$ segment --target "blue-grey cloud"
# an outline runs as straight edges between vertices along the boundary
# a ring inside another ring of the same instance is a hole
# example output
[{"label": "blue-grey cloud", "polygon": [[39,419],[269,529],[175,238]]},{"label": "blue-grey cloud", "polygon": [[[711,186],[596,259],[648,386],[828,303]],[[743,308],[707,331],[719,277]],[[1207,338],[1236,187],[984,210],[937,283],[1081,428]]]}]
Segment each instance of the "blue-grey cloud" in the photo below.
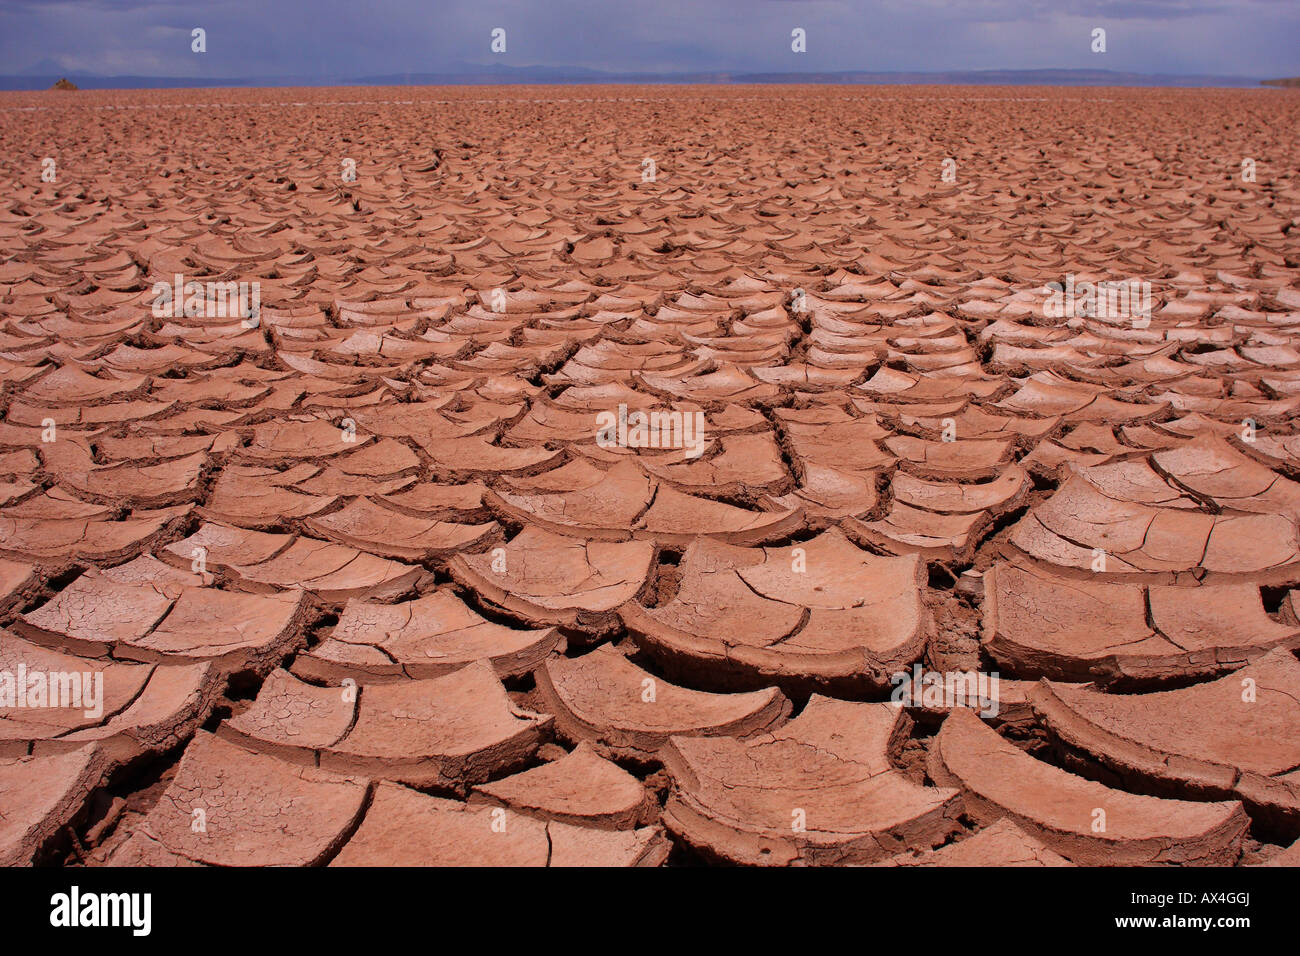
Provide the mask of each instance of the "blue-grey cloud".
[{"label": "blue-grey cloud", "polygon": [[[1293,75],[1300,73],[1300,4],[1287,0],[917,0],[905,3],[858,0],[429,0],[186,0],[165,3],[143,0],[9,0],[0,6],[0,60],[14,70],[55,64],[68,72],[214,77],[256,75],[360,75],[445,71],[463,64],[546,65],[627,72],[904,70],[1094,68],[1139,72]],[[488,48],[493,27],[507,29],[507,52],[497,56]],[[191,53],[189,36],[195,26],[207,30],[207,53]],[[789,32],[797,26],[807,31],[807,53],[793,53]],[[1107,29],[1107,53],[1091,52],[1091,29]]]}]

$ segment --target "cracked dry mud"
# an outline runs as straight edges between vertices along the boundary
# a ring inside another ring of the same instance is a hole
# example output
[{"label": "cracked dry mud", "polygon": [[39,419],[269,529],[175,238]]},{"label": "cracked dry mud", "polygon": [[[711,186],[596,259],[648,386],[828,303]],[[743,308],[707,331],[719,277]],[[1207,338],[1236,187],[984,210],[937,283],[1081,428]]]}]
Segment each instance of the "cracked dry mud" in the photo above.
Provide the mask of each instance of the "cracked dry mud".
[{"label": "cracked dry mud", "polygon": [[[0,863],[91,865],[471,865],[857,864],[891,866],[1286,865],[1300,848],[1300,271],[1299,96],[1284,90],[536,88],[241,90],[0,94],[0,168],[15,185],[0,205],[0,675],[73,674],[103,688],[96,708],[0,689]],[[1046,283],[1149,281],[1150,322],[1102,311],[1050,318]],[[890,699],[896,674],[917,668],[998,675],[989,703]],[[153,284],[258,282],[256,322],[210,298],[155,316]],[[600,416],[677,415],[680,444],[600,439]],[[43,155],[58,157],[58,182],[38,178]]]}]

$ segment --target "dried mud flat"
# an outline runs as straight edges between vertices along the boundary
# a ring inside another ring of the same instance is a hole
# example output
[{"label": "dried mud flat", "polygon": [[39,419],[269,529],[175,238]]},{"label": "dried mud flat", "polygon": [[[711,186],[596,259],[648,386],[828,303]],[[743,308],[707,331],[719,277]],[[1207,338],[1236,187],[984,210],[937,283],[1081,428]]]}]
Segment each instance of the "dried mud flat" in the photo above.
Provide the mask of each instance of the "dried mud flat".
[{"label": "dried mud flat", "polygon": [[[1300,188],[1295,175],[1300,96],[1284,91],[943,88],[537,88],[220,90],[0,95],[0,168],[11,185],[0,209],[0,863],[89,865],[509,864],[1260,865],[1295,859],[1300,816]],[[1151,308],[1053,309],[1046,284],[1146,286]],[[984,676],[985,700],[892,693],[915,670]],[[637,447],[642,412],[666,428],[669,447]],[[157,306],[178,275],[192,308]],[[222,299],[243,285],[258,290],[256,309]],[[99,701],[58,699],[74,679]]]}]

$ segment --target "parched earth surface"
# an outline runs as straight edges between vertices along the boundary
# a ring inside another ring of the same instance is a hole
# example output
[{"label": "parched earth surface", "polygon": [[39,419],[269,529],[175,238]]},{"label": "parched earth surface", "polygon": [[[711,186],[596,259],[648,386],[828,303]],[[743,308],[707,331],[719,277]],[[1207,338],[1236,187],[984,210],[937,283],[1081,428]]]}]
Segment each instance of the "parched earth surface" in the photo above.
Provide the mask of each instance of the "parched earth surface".
[{"label": "parched earth surface", "polygon": [[[0,402],[0,864],[501,864],[1262,865],[1296,858],[1300,824],[1300,193],[1296,165],[1300,94],[1275,89],[581,88],[232,90],[0,95]],[[1126,297],[1056,309],[1047,284],[1149,283],[1150,309]],[[950,692],[896,699],[900,673],[947,678]],[[102,690],[96,703],[68,699],[73,680]],[[979,671],[984,700],[954,694]],[[228,297],[256,283],[257,307]],[[159,302],[180,276],[182,302]]]}]

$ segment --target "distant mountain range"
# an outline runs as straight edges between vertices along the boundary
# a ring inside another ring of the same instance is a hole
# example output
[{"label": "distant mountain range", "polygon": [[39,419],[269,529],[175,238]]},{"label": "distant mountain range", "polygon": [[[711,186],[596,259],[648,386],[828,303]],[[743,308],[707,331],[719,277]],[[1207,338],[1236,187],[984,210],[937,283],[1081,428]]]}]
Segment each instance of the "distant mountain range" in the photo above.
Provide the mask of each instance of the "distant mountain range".
[{"label": "distant mountain range", "polygon": [[570,67],[484,65],[455,63],[440,72],[360,76],[346,75],[261,75],[238,77],[95,75],[60,69],[48,60],[15,74],[0,77],[0,90],[44,90],[64,76],[82,89],[129,89],[250,87],[489,85],[516,84],[835,84],[858,85],[905,84],[1188,87],[1255,87],[1261,84],[1291,86],[1296,80],[1267,80],[1257,77],[1201,75],[1150,74],[1084,69],[877,72],[858,71],[836,72],[764,73],[697,72],[693,73],[618,73]]}]

